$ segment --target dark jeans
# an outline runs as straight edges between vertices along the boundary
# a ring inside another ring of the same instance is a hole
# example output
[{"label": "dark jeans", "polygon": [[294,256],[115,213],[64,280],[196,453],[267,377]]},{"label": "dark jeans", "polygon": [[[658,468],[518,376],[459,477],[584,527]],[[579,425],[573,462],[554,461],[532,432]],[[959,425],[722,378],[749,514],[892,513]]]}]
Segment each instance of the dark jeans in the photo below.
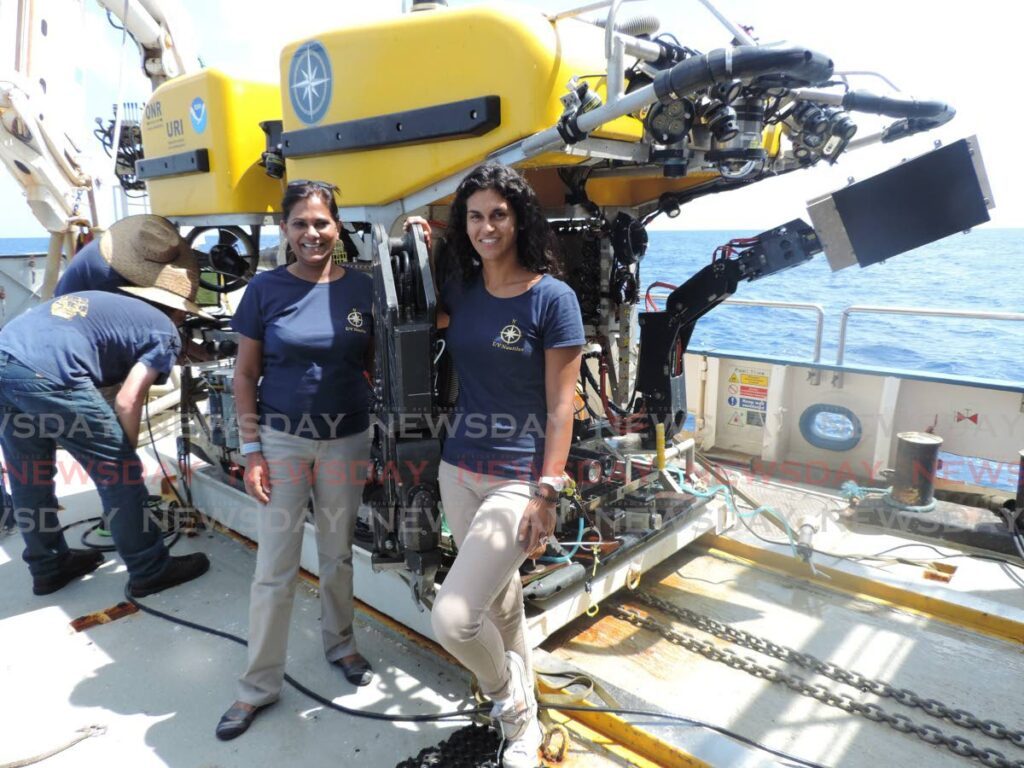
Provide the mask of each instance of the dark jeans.
[{"label": "dark jeans", "polygon": [[12,493],[15,516],[26,547],[23,556],[34,576],[55,575],[68,548],[58,519],[55,480],[57,473],[77,478],[74,466],[57,466],[56,453],[58,445],[74,457],[94,483],[101,498],[105,523],[133,581],[147,580],[161,573],[169,556],[158,525],[145,510],[147,493],[140,459],[125,435],[113,410],[95,387],[88,385],[69,388],[53,383],[0,351],[0,440]]}]

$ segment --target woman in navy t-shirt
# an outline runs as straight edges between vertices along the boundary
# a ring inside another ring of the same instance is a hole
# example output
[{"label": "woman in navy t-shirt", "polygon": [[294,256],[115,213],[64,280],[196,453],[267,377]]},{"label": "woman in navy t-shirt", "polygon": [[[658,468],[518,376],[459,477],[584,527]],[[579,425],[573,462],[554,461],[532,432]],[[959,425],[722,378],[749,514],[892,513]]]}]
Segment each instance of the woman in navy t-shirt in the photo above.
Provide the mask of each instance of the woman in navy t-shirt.
[{"label": "woman in navy t-shirt", "polygon": [[516,170],[489,163],[468,174],[456,192],[448,228],[448,246],[460,272],[442,288],[442,304],[448,316],[447,344],[459,378],[458,400],[438,477],[445,515],[459,552],[433,605],[432,624],[437,640],[476,676],[484,693],[494,702],[492,714],[500,722],[504,737],[503,766],[537,766],[542,732],[537,720],[519,567],[528,556],[541,553],[555,526],[555,507],[571,440],[574,394],[585,339],[578,302],[571,288],[556,278],[555,243],[534,192]]},{"label": "woman in navy t-shirt", "polygon": [[223,715],[215,731],[219,739],[231,739],[244,732],[260,709],[277,700],[283,683],[289,623],[308,501],[313,491],[322,614],[322,635],[326,657],[355,685],[367,685],[372,678],[371,665],[357,652],[353,632],[352,542],[369,456],[368,384],[364,376],[372,344],[372,286],[370,277],[335,263],[333,257],[341,226],[333,187],[320,182],[289,183],[282,205],[282,233],[295,260],[286,266],[258,274],[249,284],[232,321],[241,338],[233,380],[245,466],[246,492],[259,502],[257,565],[251,590],[248,667],[239,681],[238,699]]}]

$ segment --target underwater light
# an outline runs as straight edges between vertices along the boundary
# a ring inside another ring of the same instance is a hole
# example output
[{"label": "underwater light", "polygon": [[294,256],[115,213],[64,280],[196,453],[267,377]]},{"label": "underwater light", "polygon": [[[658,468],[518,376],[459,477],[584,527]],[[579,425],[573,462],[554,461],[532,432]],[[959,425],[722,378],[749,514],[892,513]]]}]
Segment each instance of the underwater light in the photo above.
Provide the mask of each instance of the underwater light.
[{"label": "underwater light", "polygon": [[674,144],[683,140],[687,135],[691,127],[694,115],[693,103],[685,99],[675,99],[666,103],[656,102],[649,110],[645,119],[646,128],[656,142],[662,144]]}]

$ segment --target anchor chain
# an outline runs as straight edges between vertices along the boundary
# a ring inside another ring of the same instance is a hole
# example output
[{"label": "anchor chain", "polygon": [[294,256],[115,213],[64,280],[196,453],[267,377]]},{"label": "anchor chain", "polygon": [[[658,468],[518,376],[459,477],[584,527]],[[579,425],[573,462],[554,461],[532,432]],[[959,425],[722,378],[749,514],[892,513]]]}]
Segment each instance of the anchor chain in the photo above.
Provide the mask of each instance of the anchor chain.
[{"label": "anchor chain", "polygon": [[869,692],[883,698],[890,698],[908,707],[920,709],[927,714],[939,719],[943,719],[966,729],[975,729],[992,738],[1008,740],[1024,749],[1024,730],[1012,729],[995,720],[980,718],[965,710],[948,706],[935,699],[921,697],[909,689],[894,687],[883,681],[869,678],[854,671],[844,669],[833,663],[821,661],[812,655],[794,650],[728,625],[688,609],[674,605],[646,591],[634,592],[634,597],[648,606],[666,613],[695,628],[738,645],[803,668],[865,692]]},{"label": "anchor chain", "polygon": [[784,685],[793,691],[852,714],[860,715],[871,721],[883,723],[902,733],[912,733],[927,743],[945,747],[955,754],[976,759],[989,768],[1024,768],[1024,761],[1007,759],[999,750],[975,746],[970,740],[958,735],[948,735],[933,725],[919,725],[901,713],[891,714],[875,703],[863,704],[849,696],[809,682],[797,675],[789,674],[778,668],[758,664],[752,659],[742,657],[729,649],[719,648],[710,642],[700,640],[689,634],[675,630],[648,616],[643,616],[633,610],[619,606],[612,606],[609,611],[619,618],[641,628],[654,632],[670,642],[713,661],[724,664],[770,682]]},{"label": "anchor chain", "polygon": [[437,745],[425,748],[415,756],[399,762],[395,768],[499,768],[497,754],[500,744],[499,736],[493,728],[480,724],[472,724],[464,727],[452,733],[450,737]]}]

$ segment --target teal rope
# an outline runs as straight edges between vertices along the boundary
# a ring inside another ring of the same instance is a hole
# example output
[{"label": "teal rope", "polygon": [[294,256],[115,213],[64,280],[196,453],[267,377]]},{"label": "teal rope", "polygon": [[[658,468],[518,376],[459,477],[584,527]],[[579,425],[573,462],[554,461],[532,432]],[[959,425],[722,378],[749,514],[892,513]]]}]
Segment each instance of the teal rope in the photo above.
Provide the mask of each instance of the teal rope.
[{"label": "teal rope", "polygon": [[584,519],[581,515],[578,520],[579,526],[577,540],[569,552],[561,556],[546,556],[538,558],[538,561],[547,564],[562,563],[569,562],[574,555],[578,552],[583,543],[583,537],[585,529]]},{"label": "teal rope", "polygon": [[696,497],[708,499],[722,495],[730,511],[739,518],[754,518],[763,514],[773,518],[783,527],[794,556],[798,556],[796,537],[791,527],[786,519],[770,506],[762,505],[748,512],[740,512],[736,506],[731,489],[725,485],[710,486],[706,491],[702,491],[690,485],[683,480],[683,470],[668,466],[669,470],[677,473],[680,490]]},{"label": "teal rope", "polygon": [[840,491],[842,496],[846,499],[851,501],[855,499],[860,500],[865,498],[870,495],[877,495],[889,493],[892,488],[873,488],[860,486],[852,480],[848,480],[842,484]]}]

